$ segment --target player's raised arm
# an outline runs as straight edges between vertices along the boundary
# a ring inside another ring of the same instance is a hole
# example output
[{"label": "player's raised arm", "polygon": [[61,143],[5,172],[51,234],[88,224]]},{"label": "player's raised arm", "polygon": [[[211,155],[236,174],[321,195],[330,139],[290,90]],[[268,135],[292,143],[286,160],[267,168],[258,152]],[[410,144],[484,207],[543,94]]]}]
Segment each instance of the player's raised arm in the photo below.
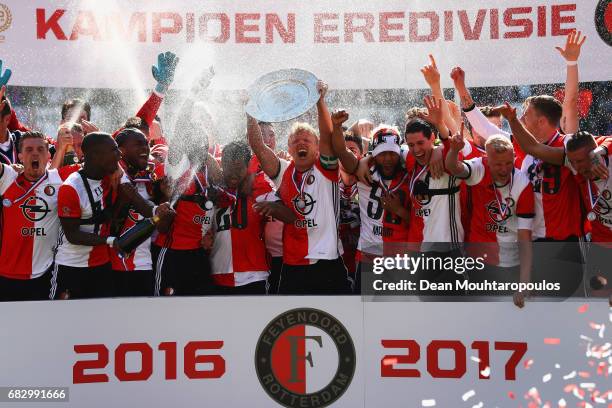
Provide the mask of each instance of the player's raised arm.
[{"label": "player's raised arm", "polygon": [[425,80],[428,84],[432,92],[433,98],[440,100],[440,106],[442,113],[444,123],[451,133],[455,133],[459,131],[459,126],[452,117],[447,101],[444,97],[440,79],[440,74],[434,56],[429,54],[430,64],[424,66],[421,71]]},{"label": "player's raised arm", "polygon": [[581,48],[587,37],[582,35],[581,31],[573,31],[568,34],[566,41],[565,48],[555,47],[566,61],[567,66],[567,70],[565,86],[565,94],[563,102],[563,112],[561,120],[561,128],[566,134],[577,133],[579,126],[578,101],[579,85],[578,64]]},{"label": "player's raised arm", "polygon": [[264,143],[260,127],[256,119],[247,114],[247,139],[251,149],[259,161],[262,169],[267,176],[273,179],[279,174],[280,168],[280,160],[276,155],[273,150]]},{"label": "player's raised arm", "polygon": [[319,153],[321,163],[325,169],[332,170],[338,167],[338,161],[334,154],[334,151],[332,147],[332,138],[333,126],[331,116],[329,110],[325,101],[325,97],[329,86],[324,81],[318,81],[317,87],[320,97],[317,103],[318,122],[320,138],[319,143]]},{"label": "player's raised arm", "polygon": [[349,116],[347,112],[343,110],[339,110],[334,112],[331,117],[333,123],[332,144],[334,155],[338,157],[343,167],[348,173],[353,174],[356,170],[359,163],[357,158],[351,151],[346,148],[346,143],[342,126],[342,124],[348,120]]},{"label": "player's raised arm", "polygon": [[521,121],[517,117],[516,108],[511,107],[507,101],[505,104],[495,108],[493,110],[502,114],[510,124],[513,136],[517,140],[524,152],[551,164],[560,165],[564,165],[564,151],[563,147],[552,147],[543,143],[539,143],[535,137],[527,130]]}]

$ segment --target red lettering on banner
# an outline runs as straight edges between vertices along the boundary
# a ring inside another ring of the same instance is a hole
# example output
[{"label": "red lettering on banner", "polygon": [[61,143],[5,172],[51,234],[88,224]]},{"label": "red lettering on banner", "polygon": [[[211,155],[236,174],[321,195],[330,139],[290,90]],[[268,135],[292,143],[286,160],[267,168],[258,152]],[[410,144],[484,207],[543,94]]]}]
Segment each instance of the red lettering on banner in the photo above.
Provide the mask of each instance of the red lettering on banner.
[{"label": "red lettering on banner", "polygon": [[[433,340],[427,347],[427,371],[435,378],[462,378],[466,372],[466,348],[460,341],[442,340]],[[441,349],[448,349],[454,351],[454,358],[452,359],[455,363],[455,367],[451,369],[442,369],[439,365],[439,353]]]},{"label": "red lettering on banner", "polygon": [[246,20],[260,20],[260,13],[238,13],[235,17],[235,21],[236,27],[235,26],[236,43],[260,43],[260,37],[247,37],[244,33],[251,32],[258,32],[260,27],[256,24],[246,24]]},{"label": "red lettering on banner", "polygon": [[165,380],[177,380],[177,342],[163,342],[158,345],[158,350],[164,351],[165,355]]},{"label": "red lettering on banner", "polygon": [[490,9],[490,35],[491,39],[499,39],[499,10],[497,9]]},{"label": "red lettering on banner", "polygon": [[190,43],[194,42],[195,36],[195,17],[194,13],[187,13],[186,16],[186,40],[189,44]]},{"label": "red lettering on banner", "polygon": [[104,369],[109,361],[109,352],[107,347],[103,344],[91,344],[87,345],[75,345],[74,348],[75,353],[80,354],[96,354],[97,358],[93,360],[82,360],[75,363],[73,367],[73,384],[86,383],[91,383],[108,382],[109,378],[108,375],[102,373],[96,374],[86,374],[84,370],[95,369]]},{"label": "red lettering on banner", "polygon": [[418,362],[420,358],[420,346],[415,340],[381,340],[381,343],[384,348],[405,349],[407,350],[406,355],[385,355],[381,361],[381,377],[399,377],[418,378],[421,376],[419,370],[415,369],[406,369],[408,368],[399,369],[393,368],[397,364],[414,364]]},{"label": "red lettering on banner", "polygon": [[274,43],[274,29],[275,29],[284,43],[295,43],[296,37],[295,14],[290,12],[287,16],[287,26],[284,26],[280,18],[277,14],[266,14],[266,43]]},{"label": "red lettering on banner", "polygon": [[468,14],[467,16],[467,11],[463,10],[458,11],[459,18],[464,37],[467,40],[479,40],[486,14],[486,9],[479,9],[475,21],[473,29],[470,24]]},{"label": "red lettering on banner", "polygon": [[537,8],[538,12],[538,37],[542,37],[546,36],[546,6],[540,6]]},{"label": "red lettering on banner", "polygon": [[[223,341],[200,341],[196,342],[189,342],[184,349],[184,372],[187,377],[191,379],[220,378],[225,372],[225,360],[219,355],[198,355],[197,352],[202,350],[221,349],[223,345]],[[196,368],[198,364],[212,364],[212,368],[208,370],[200,369]]]},{"label": "red lettering on banner", "polygon": [[444,27],[445,35],[444,37],[445,41],[453,41],[454,35],[453,13],[452,11],[444,11]]},{"label": "red lettering on banner", "polygon": [[[357,32],[362,33],[366,42],[374,42],[374,37],[371,30],[373,29],[374,25],[374,18],[372,14],[368,13],[346,13],[344,17],[344,31],[345,29],[344,40],[346,42],[353,42],[353,34]],[[355,26],[354,24],[354,19],[364,20],[366,24]]]},{"label": "red lettering on banner", "polygon": [[[200,38],[204,40],[219,43],[225,43],[229,38],[230,24],[230,20],[227,14],[223,13],[205,13],[200,17],[199,22],[199,30]],[[209,34],[209,22],[212,20],[218,20],[220,25],[219,35],[213,36]]]},{"label": "red lettering on banner", "polygon": [[[460,340],[434,340],[427,346],[426,358],[427,370],[432,378],[462,378],[467,370],[467,353],[465,345]],[[380,341],[384,348],[399,349],[406,349],[407,353],[403,355],[385,355],[381,361],[381,377],[394,377],[417,378],[421,376],[420,371],[414,368],[394,368],[398,364],[416,364],[420,359],[420,345],[414,340],[389,340],[385,339]],[[506,380],[516,381],[516,368],[528,349],[527,343],[519,342],[494,342],[494,349],[513,351],[506,363],[504,370],[504,376]],[[490,374],[482,374],[488,366],[491,371],[489,350],[490,346],[488,341],[473,341],[471,348],[478,351],[479,364],[478,365],[479,379],[489,379]],[[452,350],[454,354],[454,367],[447,369],[439,367],[439,352],[444,349]]]},{"label": "red lettering on banner", "polygon": [[518,7],[507,9],[504,13],[504,23],[509,27],[523,27],[522,31],[505,32],[504,38],[526,38],[530,36],[533,32],[533,22],[529,19],[515,19],[514,16],[516,14],[523,14],[530,13],[533,9],[530,7]]},{"label": "red lettering on banner", "polygon": [[[152,42],[161,42],[162,34],[175,34],[180,32],[183,27],[183,23],[181,15],[177,13],[171,12],[163,12],[159,13],[152,13]],[[163,20],[172,20],[172,26],[164,26],[162,23]]]},{"label": "red lettering on banner", "polygon": [[[120,344],[115,351],[115,376],[120,381],[145,381],[150,378],[153,372],[153,352],[150,346],[146,343],[129,343],[127,344]],[[139,371],[133,372],[128,372],[126,369],[126,354],[131,352],[132,353],[139,353],[140,355],[141,366]]]},{"label": "red lettering on banner", "polygon": [[[146,381],[153,375],[153,351],[150,345],[144,341],[140,343],[120,343],[114,351],[114,375],[120,381]],[[187,343],[184,348],[183,361],[184,372],[187,378],[194,379],[221,378],[225,373],[225,360],[220,354],[197,354],[203,350],[220,350],[225,342],[219,341],[192,341]],[[73,384],[89,383],[110,382],[107,373],[85,373],[86,370],[99,369],[105,369],[109,363],[109,349],[103,344],[89,344],[87,345],[74,345],[74,351],[78,354],[96,354],[96,358],[91,360],[82,360],[76,361],[73,367]],[[161,342],[157,349],[164,352],[165,376],[166,380],[175,380],[177,376],[177,342]],[[126,357],[127,353],[138,353],[140,357],[140,367],[138,371],[127,371],[126,364]],[[202,364],[206,367],[197,367]]]},{"label": "red lettering on banner", "polygon": [[95,17],[92,12],[88,11],[79,11],[72,32],[69,39],[73,41],[78,39],[82,35],[92,36],[93,39],[97,41],[101,40],[101,36]]},{"label": "red lettering on banner", "polygon": [[576,11],[576,4],[566,4],[564,5],[553,5],[551,9],[551,36],[565,36],[571,32],[573,28],[562,28],[561,24],[575,23],[575,15],[570,15],[562,16],[560,13],[570,11]]},{"label": "red lettering on banner", "polygon": [[133,12],[128,23],[127,30],[123,22],[123,15],[118,13],[113,13],[106,17],[106,38],[111,39],[116,35],[120,39],[127,42],[133,37],[133,33],[137,31],[137,40],[140,42],[146,42],[147,38],[146,13],[142,12]]},{"label": "red lettering on banner", "polygon": [[[411,42],[428,42],[435,41],[439,36],[439,17],[437,13],[432,11],[428,12],[411,12],[409,15],[409,37]],[[419,34],[419,21],[422,19],[430,19],[430,33],[425,35]]]},{"label": "red lettering on banner", "polygon": [[332,13],[318,13],[314,15],[314,43],[339,43],[339,36],[324,36],[324,32],[335,32],[339,29],[337,24],[324,24],[324,20],[338,20],[338,14]]},{"label": "red lettering on banner", "polygon": [[59,24],[59,20],[64,14],[66,10],[58,9],[46,20],[46,9],[36,9],[37,33],[37,39],[47,39],[46,34],[50,29],[58,40],[68,40],[60,25]]},{"label": "red lettering on banner", "polygon": [[382,12],[379,16],[379,42],[405,42],[405,35],[390,35],[389,31],[394,30],[403,30],[403,22],[396,22],[394,23],[389,20],[393,19],[404,18],[406,14],[403,12]]}]

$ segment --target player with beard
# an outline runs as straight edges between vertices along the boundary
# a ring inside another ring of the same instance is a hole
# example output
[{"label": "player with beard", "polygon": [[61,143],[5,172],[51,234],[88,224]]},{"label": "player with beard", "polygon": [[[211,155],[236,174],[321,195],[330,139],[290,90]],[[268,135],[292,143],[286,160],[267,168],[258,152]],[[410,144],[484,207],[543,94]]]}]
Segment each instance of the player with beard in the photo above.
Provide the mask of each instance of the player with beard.
[{"label": "player with beard", "polygon": [[79,168],[47,169],[47,165],[50,159],[49,146],[45,136],[38,132],[29,131],[22,134],[19,141],[18,152],[19,161],[24,165],[23,173],[19,174],[8,164],[0,164],[0,193],[2,197],[1,229],[0,268],[0,301],[33,300],[49,299],[49,295],[54,246],[56,242],[60,224],[57,214],[58,190],[65,179]]},{"label": "player with beard", "polygon": [[[535,213],[533,188],[527,175],[514,167],[514,151],[512,143],[502,135],[489,137],[485,145],[486,157],[475,158],[461,162],[458,156],[464,147],[463,126],[461,132],[451,138],[449,152],[446,158],[446,165],[451,174],[465,178],[465,182],[472,187],[470,191],[473,210],[469,231],[466,235],[467,253],[474,258],[483,258],[486,267],[483,271],[471,270],[469,278],[471,282],[529,282],[532,260],[531,230]],[[514,301],[521,308],[527,293],[516,293]],[[512,295],[512,291],[492,293],[492,295]],[[473,295],[486,295],[478,292]]]},{"label": "player with beard", "polygon": [[[152,296],[154,291],[154,281],[151,250],[151,239],[149,238],[140,245],[130,254],[124,254],[112,248],[110,254],[114,280],[114,291],[119,296]],[[115,138],[121,154],[120,166],[132,186],[141,197],[152,204],[153,183],[156,179],[155,165],[149,162],[149,145],[145,135],[137,129],[127,128],[119,132]],[[145,218],[129,203],[119,203],[115,212],[110,234],[119,236]],[[163,220],[158,221],[158,227],[166,225],[173,220],[174,211],[167,213]]]},{"label": "player with beard", "polygon": [[156,208],[145,201],[132,187],[118,165],[120,153],[116,143],[109,134],[101,132],[93,132],[84,137],[82,148],[86,159],[82,169],[70,175],[59,189],[58,210],[61,226],[52,280],[51,298],[65,299],[89,297],[102,297],[111,295],[113,279],[108,246],[117,248],[117,237],[110,235],[110,219],[119,195],[134,206],[138,212],[146,217],[151,217],[155,214],[161,217],[166,213],[171,211],[167,203]]},{"label": "player with beard", "polygon": [[[400,153],[401,138],[397,129],[392,126],[381,124],[372,131],[372,152],[374,164],[371,170],[373,181],[372,185],[361,182],[357,183],[361,224],[359,236],[358,248],[360,261],[358,274],[364,272],[363,262],[371,263],[372,257],[386,255],[394,255],[406,249],[401,247],[401,243],[406,243],[408,239],[408,224],[410,217],[410,205],[408,181],[408,174],[401,164]],[[331,115],[334,128],[332,143],[334,150],[344,168],[353,169],[357,168],[359,159],[347,147],[342,131],[342,123],[348,119],[348,114],[344,111],[340,110]],[[358,282],[361,277],[357,276]]]},{"label": "player with beard", "polygon": [[324,100],[327,86],[320,81],[317,85],[320,95],[317,105],[320,137],[312,127],[303,123],[295,123],[289,135],[288,148],[293,160],[289,162],[280,159],[264,144],[259,132],[248,132],[249,143],[260,162],[264,171],[274,182],[278,188],[277,193],[285,205],[293,210],[298,219],[291,224],[285,224],[283,236],[283,264],[279,287],[279,294],[329,294],[348,293],[349,287],[346,269],[341,258],[342,250],[339,238],[337,221],[339,216],[338,161],[333,154],[331,143],[332,124],[330,115]]},{"label": "player with beard", "polygon": [[248,172],[248,165],[251,160],[251,151],[245,142],[232,142],[224,146],[222,154],[223,189],[236,198],[231,205],[214,208],[213,221],[211,231],[214,235],[214,243],[211,250],[211,266],[213,280],[217,287],[217,294],[265,294],[269,270],[263,236],[265,221],[267,215],[289,223],[297,219],[291,210],[280,203],[269,180]]}]

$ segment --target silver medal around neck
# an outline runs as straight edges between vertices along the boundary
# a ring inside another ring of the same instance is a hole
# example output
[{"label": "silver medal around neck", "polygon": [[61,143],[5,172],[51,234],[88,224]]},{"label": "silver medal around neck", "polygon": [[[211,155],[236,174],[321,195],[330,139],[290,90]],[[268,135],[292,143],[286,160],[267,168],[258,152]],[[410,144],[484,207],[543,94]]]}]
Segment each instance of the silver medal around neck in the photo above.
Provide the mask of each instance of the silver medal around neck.
[{"label": "silver medal around neck", "polygon": [[306,204],[304,200],[303,199],[299,199],[296,204],[298,209],[303,210],[305,208]]},{"label": "silver medal around neck", "polygon": [[12,201],[8,199],[3,199],[2,201],[2,205],[5,207],[10,207],[12,205]]},{"label": "silver medal around neck", "polygon": [[213,202],[211,200],[207,200],[204,204],[204,209],[208,211],[213,209]]},{"label": "silver medal around neck", "polygon": [[592,211],[587,214],[587,219],[592,222],[596,220],[596,214]]}]

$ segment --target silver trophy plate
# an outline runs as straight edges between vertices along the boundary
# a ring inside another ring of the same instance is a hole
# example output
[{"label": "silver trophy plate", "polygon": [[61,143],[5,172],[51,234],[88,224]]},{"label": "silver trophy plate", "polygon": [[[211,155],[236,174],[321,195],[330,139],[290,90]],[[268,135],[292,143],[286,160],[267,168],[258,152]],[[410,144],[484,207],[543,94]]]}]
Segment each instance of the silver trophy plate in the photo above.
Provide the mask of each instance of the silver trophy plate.
[{"label": "silver trophy plate", "polygon": [[283,122],[297,117],[305,113],[315,105],[319,98],[319,94],[316,88],[317,79],[314,74],[304,70],[296,69],[286,69],[268,73],[260,77],[248,88],[249,100],[245,109],[249,115],[262,122]]}]

